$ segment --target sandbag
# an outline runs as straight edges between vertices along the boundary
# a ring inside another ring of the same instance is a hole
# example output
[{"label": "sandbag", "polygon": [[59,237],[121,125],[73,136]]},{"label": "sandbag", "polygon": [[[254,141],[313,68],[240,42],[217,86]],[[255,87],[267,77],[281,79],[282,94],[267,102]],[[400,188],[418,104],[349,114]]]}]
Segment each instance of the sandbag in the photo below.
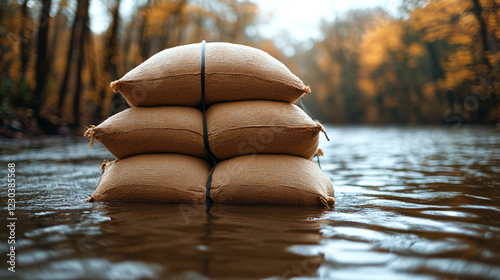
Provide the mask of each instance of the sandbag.
[{"label": "sandbag", "polygon": [[[271,100],[293,102],[305,93],[311,92],[309,88],[282,63],[265,52],[248,46],[228,43],[206,43],[205,70],[205,99],[208,104],[218,102],[242,100]],[[111,88],[116,92],[120,92],[131,106],[185,105],[190,106],[199,106],[201,102],[201,43],[197,43],[166,49],[154,55],[118,80],[111,83]]]},{"label": "sandbag", "polygon": [[119,160],[106,164],[97,188],[88,201],[147,201],[170,202],[189,202],[204,203],[206,199],[206,184],[210,170],[210,165],[204,160],[198,158],[185,155],[175,154],[146,154],[131,157]]},{"label": "sandbag", "polygon": [[202,112],[194,108],[177,106],[165,106],[146,108],[132,107],[112,116],[96,127],[91,127],[85,132],[85,136],[91,140],[88,146],[92,146],[94,138],[101,142],[112,154],[118,158],[125,158],[133,155],[149,153],[180,153],[205,158],[209,157],[208,156],[204,146],[203,133],[203,116]]},{"label": "sandbag", "polygon": [[321,124],[312,120],[303,110],[292,104],[272,101],[242,101],[212,104],[206,112],[207,119],[208,137],[211,150],[218,159],[225,159],[246,154],[288,154],[308,158],[313,157],[318,147],[320,131],[324,130]]},{"label": "sandbag", "polygon": [[335,202],[333,186],[328,177],[315,162],[299,157],[287,155],[263,155],[255,154],[236,157],[220,162],[215,166],[210,193],[214,202],[229,203],[266,203],[289,204],[314,204],[332,206]]}]

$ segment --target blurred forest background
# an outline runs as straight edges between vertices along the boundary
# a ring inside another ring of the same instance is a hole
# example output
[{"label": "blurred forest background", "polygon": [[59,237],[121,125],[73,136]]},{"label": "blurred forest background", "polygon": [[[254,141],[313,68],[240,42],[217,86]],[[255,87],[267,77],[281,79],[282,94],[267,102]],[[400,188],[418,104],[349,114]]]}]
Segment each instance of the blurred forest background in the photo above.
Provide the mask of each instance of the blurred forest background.
[{"label": "blurred forest background", "polygon": [[[120,95],[112,93],[109,84],[160,50],[178,45],[206,41],[224,41],[250,45],[264,50],[284,63],[307,84],[311,86],[312,92],[303,98],[311,111],[324,123],[345,124],[442,124],[459,125],[463,123],[493,124],[500,122],[500,0],[401,0],[399,16],[395,17],[380,9],[353,10],[331,21],[323,21],[319,27],[323,38],[315,40],[307,47],[303,44],[293,45],[294,55],[286,56],[272,39],[261,37],[255,29],[262,19],[258,5],[248,0],[151,0],[137,1],[130,16],[120,14],[121,0],[0,0],[0,136],[19,137],[26,135],[81,133],[87,125],[100,123],[103,119],[128,107]],[[103,19],[89,17],[90,1],[99,1],[107,10],[111,19],[106,31],[98,34],[91,30],[89,22]]]}]

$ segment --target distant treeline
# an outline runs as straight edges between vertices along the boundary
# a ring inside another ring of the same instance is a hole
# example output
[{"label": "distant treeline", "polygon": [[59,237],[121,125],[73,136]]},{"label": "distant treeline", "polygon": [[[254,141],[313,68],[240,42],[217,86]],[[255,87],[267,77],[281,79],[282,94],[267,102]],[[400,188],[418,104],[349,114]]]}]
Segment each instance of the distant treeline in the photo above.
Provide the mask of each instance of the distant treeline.
[{"label": "distant treeline", "polygon": [[[498,0],[402,0],[402,19],[394,18],[380,10],[354,10],[332,22],[323,22],[321,28],[324,39],[314,42],[311,49],[303,49],[297,44],[294,57],[287,57],[275,47],[273,41],[260,38],[255,26],[261,19],[258,6],[247,0],[138,0],[131,15],[121,15],[120,10],[121,0],[100,1],[98,5],[107,5],[108,19],[89,17],[90,0],[6,0],[0,7],[0,134],[15,137],[17,131],[30,134],[81,132],[85,125],[98,123],[110,115],[127,107],[120,95],[112,93],[109,84],[158,51],[169,47],[202,41],[226,41],[250,45],[265,50],[283,62],[312,88],[313,92],[303,99],[322,121],[334,123],[493,123],[499,121],[500,111],[500,43],[500,17]],[[101,34],[94,34],[89,27],[92,20],[109,21],[107,30]]]},{"label": "distant treeline", "polygon": [[406,0],[402,4],[403,19],[396,19],[381,10],[355,10],[332,22],[324,22],[321,28],[324,39],[315,42],[314,47],[297,55],[296,61],[301,67],[301,77],[311,85],[314,93],[304,98],[321,120],[333,123],[416,123],[431,124],[491,123],[500,122],[500,0],[436,0],[432,1]]},{"label": "distant treeline", "polygon": [[104,18],[89,18],[90,0],[58,0],[27,1],[6,0],[0,6],[0,134],[16,135],[8,130],[22,130],[32,133],[66,133],[72,131],[79,133],[84,129],[84,125],[96,124],[112,114],[124,109],[127,105],[119,94],[113,94],[109,86],[110,82],[117,79],[155,53],[167,48],[183,44],[199,42],[203,39],[207,41],[223,41],[243,43],[265,49],[278,58],[281,54],[270,41],[248,37],[246,30],[257,22],[258,6],[248,1],[222,0],[207,1],[201,0],[152,0],[136,1],[132,14],[125,17],[119,12],[122,0],[99,1],[98,5],[107,5],[109,25],[103,34],[94,34],[90,28],[90,20],[108,20]]}]

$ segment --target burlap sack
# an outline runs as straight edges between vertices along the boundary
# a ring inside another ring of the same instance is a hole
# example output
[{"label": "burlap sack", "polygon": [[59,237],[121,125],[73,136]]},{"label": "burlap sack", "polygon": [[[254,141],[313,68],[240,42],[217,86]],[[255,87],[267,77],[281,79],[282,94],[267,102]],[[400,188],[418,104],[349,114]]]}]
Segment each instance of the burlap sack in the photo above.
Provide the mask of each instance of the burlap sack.
[{"label": "burlap sack", "polygon": [[[265,52],[248,46],[226,43],[206,43],[205,71],[206,101],[208,105],[215,102],[243,100],[271,100],[292,102],[311,90],[283,64]],[[197,106],[201,104],[201,42],[167,49],[156,54],[129,72],[120,79],[111,83],[113,91],[120,92],[131,106],[185,105],[190,106]]]},{"label": "burlap sack", "polygon": [[287,155],[245,155],[226,160],[217,164],[214,171],[210,194],[214,202],[231,203],[267,203],[290,204],[316,204],[328,206],[332,206],[335,202],[333,186],[328,177],[315,162],[303,158]]},{"label": "burlap sack", "polygon": [[101,177],[96,190],[88,201],[148,201],[171,202],[193,202],[204,203],[206,200],[206,184],[210,170],[210,165],[204,160],[186,155],[174,154],[147,154],[143,155],[139,155],[116,161],[107,164]]},{"label": "burlap sack", "polygon": [[133,107],[125,110],[112,116],[96,127],[91,127],[85,132],[85,136],[91,140],[88,146],[92,146],[94,138],[101,142],[110,152],[118,158],[125,158],[132,155],[150,153],[180,153],[204,158],[208,157],[204,147],[203,132],[203,116],[202,112],[194,108],[177,106],[166,106],[164,107],[157,107],[145,108]]},{"label": "burlap sack", "polygon": [[211,150],[218,159],[225,159],[241,155],[257,153],[262,154],[287,154],[310,158],[315,154],[319,141],[319,132],[325,129],[320,124],[312,120],[304,111],[291,103],[269,101],[241,101],[213,104],[207,111],[207,120],[208,136]]}]

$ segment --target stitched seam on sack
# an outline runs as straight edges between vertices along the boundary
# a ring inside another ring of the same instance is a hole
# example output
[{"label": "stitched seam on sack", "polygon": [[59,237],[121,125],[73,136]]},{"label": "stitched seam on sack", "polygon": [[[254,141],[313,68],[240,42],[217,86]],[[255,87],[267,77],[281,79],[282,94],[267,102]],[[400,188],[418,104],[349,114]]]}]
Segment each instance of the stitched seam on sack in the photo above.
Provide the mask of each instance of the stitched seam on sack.
[{"label": "stitched seam on sack", "polygon": [[200,193],[204,193],[204,190],[190,190],[182,188],[172,187],[170,185],[170,187],[162,185],[161,186],[148,184],[142,184],[138,185],[134,184],[129,184],[125,185],[122,185],[108,189],[101,194],[105,194],[106,192],[114,190],[118,188],[140,187],[160,187],[172,189],[179,190],[186,192],[193,192]]},{"label": "stitched seam on sack", "polygon": [[198,73],[191,73],[175,74],[162,77],[158,78],[143,79],[137,80],[123,80],[125,81],[118,80],[120,84],[121,83],[133,83],[148,82],[162,80],[172,77],[188,76],[192,76],[201,75],[201,72],[196,72]]},{"label": "stitched seam on sack", "polygon": [[219,75],[236,76],[240,76],[249,77],[264,81],[272,83],[279,83],[289,87],[297,89],[302,91],[303,90],[307,88],[308,87],[304,85],[304,88],[300,88],[290,85],[290,83],[287,83],[283,81],[276,80],[272,80],[259,77],[252,75],[245,74],[241,73],[228,73],[218,72],[214,72],[212,73],[205,73],[205,75]]},{"label": "stitched seam on sack", "polygon": [[[206,76],[213,75],[219,75],[236,76],[240,76],[249,77],[268,82],[275,83],[277,82],[286,86],[300,90],[303,90],[308,87],[306,86],[303,88],[299,88],[294,86],[290,86],[289,83],[286,83],[282,81],[272,80],[259,77],[252,75],[245,74],[239,73],[220,73],[217,72],[213,73],[205,73]],[[119,83],[132,83],[149,82],[162,80],[167,79],[173,77],[188,76],[192,76],[201,75],[201,71],[200,73],[188,74],[179,74],[171,75],[159,78],[152,79],[130,80],[120,81],[119,79]]]},{"label": "stitched seam on sack", "polygon": [[102,135],[109,135],[122,134],[126,134],[138,131],[153,130],[157,131],[158,130],[167,130],[184,131],[191,132],[198,135],[203,137],[203,134],[198,133],[198,132],[186,129],[167,128],[140,128],[142,129],[138,129],[127,131],[108,132],[106,133],[102,132],[98,135],[96,133],[96,138],[97,136]]},{"label": "stitched seam on sack", "polygon": [[[273,187],[281,187],[289,189],[292,189],[300,192],[304,192],[317,196],[324,197],[323,195],[306,190],[304,190],[293,187],[281,185],[273,185]],[[262,187],[269,187],[267,186],[254,185],[242,184],[232,184],[229,186],[248,187],[253,187],[257,186]],[[217,190],[227,188],[227,184],[223,187],[219,186],[217,189]]]},{"label": "stitched seam on sack", "polygon": [[261,125],[263,126],[255,125],[251,125],[253,126],[238,127],[225,129],[218,131],[213,131],[208,135],[216,135],[231,131],[235,131],[240,130],[251,128],[260,128],[279,129],[283,129],[296,130],[301,129],[309,131],[320,132],[321,130],[319,126],[312,127],[298,126],[286,126],[288,127],[282,126],[277,126]]}]

